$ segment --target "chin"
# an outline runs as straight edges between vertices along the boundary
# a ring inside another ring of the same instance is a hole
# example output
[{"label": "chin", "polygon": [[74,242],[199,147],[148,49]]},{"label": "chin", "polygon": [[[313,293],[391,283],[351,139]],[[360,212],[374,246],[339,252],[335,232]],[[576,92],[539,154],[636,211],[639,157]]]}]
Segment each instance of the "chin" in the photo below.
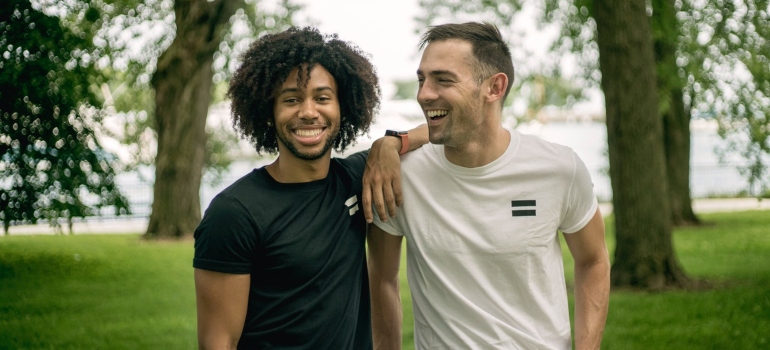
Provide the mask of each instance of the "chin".
[{"label": "chin", "polygon": [[443,135],[439,135],[429,134],[429,139],[430,143],[435,144],[443,144],[445,141],[445,137],[444,139]]},{"label": "chin", "polygon": [[324,157],[325,153],[321,153],[319,154],[304,154],[296,155],[300,158],[304,160],[312,161],[320,159]]}]

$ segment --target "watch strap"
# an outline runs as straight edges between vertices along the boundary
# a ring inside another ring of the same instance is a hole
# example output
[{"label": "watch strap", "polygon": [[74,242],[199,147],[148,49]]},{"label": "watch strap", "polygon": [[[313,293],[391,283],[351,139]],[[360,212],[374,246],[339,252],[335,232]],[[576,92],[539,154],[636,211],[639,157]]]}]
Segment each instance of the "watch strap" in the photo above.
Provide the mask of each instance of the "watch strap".
[{"label": "watch strap", "polygon": [[386,130],[385,135],[386,136],[392,136],[401,138],[402,144],[401,148],[398,155],[402,155],[406,153],[409,149],[408,131],[402,131]]}]

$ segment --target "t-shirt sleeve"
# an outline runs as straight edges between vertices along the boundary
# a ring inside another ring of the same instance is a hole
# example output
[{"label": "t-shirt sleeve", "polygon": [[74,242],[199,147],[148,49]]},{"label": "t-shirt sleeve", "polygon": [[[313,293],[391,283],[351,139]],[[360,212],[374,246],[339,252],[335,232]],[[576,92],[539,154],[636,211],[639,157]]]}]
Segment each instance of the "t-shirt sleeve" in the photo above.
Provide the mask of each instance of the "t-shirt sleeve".
[{"label": "t-shirt sleeve", "polygon": [[212,201],[194,234],[195,243],[193,267],[212,271],[236,274],[247,274],[251,273],[253,261],[253,253],[257,245],[257,229],[251,216],[241,202],[230,196],[221,193]]},{"label": "t-shirt sleeve", "polygon": [[564,218],[559,228],[563,233],[573,233],[583,228],[591,219],[594,215],[598,206],[598,201],[595,196],[593,190],[593,184],[588,170],[584,163],[573,151],[571,153],[574,166],[573,167],[572,179],[569,186]]},{"label": "t-shirt sleeve", "polygon": [[[341,160],[342,164],[349,169],[351,176],[357,179],[362,179],[367,158],[369,154],[369,150],[365,150],[353,154]],[[394,219],[390,219],[386,222],[380,221],[375,208],[371,208],[374,214],[374,219],[373,223],[385,231],[393,235],[397,235],[401,236],[403,235]],[[398,217],[403,217],[403,214],[399,214]],[[399,212],[402,208],[398,208]]]},{"label": "t-shirt sleeve", "polygon": [[375,208],[372,208],[373,214],[373,224],[384,231],[392,235],[397,236],[404,236],[403,231],[401,227],[402,221],[405,216],[401,207],[398,207],[397,210],[396,218],[390,218],[385,222],[381,221],[377,212]]}]

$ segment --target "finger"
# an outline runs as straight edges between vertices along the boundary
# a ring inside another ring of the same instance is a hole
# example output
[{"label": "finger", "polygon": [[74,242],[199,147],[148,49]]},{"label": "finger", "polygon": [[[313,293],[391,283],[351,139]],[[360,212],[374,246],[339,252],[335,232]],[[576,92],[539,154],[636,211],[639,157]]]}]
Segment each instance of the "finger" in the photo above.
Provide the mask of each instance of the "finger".
[{"label": "finger", "polygon": [[372,195],[372,199],[379,218],[382,221],[387,221],[388,216],[388,212],[386,208],[385,199],[383,193],[383,188],[382,181],[378,181],[371,187]]},{"label": "finger", "polygon": [[383,195],[388,212],[390,217],[396,217],[396,202],[392,186],[392,182],[384,184],[383,189]]},{"label": "finger", "polygon": [[392,184],[393,193],[395,198],[395,204],[400,208],[403,204],[404,199],[403,198],[403,193],[401,183],[400,172],[393,177]]},{"label": "finger", "polygon": [[367,179],[366,174],[364,177],[362,193],[362,203],[365,219],[367,223],[373,223],[373,213],[371,203],[371,187]]},{"label": "finger", "polygon": [[372,201],[370,191],[364,188],[364,192],[361,196],[361,204],[364,208],[364,218],[366,218],[366,222],[370,224],[374,221],[374,214],[372,211]]}]

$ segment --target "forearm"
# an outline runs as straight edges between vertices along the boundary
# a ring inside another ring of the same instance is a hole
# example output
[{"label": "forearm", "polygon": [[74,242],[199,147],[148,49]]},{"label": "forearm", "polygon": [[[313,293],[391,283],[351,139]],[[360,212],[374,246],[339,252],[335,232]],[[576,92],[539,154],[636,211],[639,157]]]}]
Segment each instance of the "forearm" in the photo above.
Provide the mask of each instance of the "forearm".
[{"label": "forearm", "polygon": [[[408,130],[407,139],[408,139],[406,152],[410,152],[419,148],[429,142],[429,133],[427,124],[422,124],[412,129]],[[403,138],[400,137],[384,136],[374,141],[372,148],[372,150],[377,150],[381,147],[387,147],[383,149],[390,149],[399,152],[403,145]]]},{"label": "forearm", "polygon": [[402,321],[402,311],[398,280],[392,281],[383,281],[375,278],[370,282],[371,294],[372,331],[374,350],[381,349],[385,350],[396,349],[401,349]]},{"label": "forearm", "polygon": [[575,350],[599,349],[601,342],[607,316],[609,300],[610,283],[609,274],[610,268],[608,260],[600,260],[575,266]]},{"label": "forearm", "polygon": [[427,124],[422,124],[408,131],[409,135],[409,146],[407,152],[409,152],[419,148],[425,144],[429,143],[429,133]]},{"label": "forearm", "polygon": [[371,300],[372,324],[372,330],[374,349],[390,350],[392,349],[401,350],[402,318],[399,279],[399,275],[402,245],[402,237],[390,235],[375,225],[369,225],[369,231],[367,236],[368,250],[368,266]]}]

